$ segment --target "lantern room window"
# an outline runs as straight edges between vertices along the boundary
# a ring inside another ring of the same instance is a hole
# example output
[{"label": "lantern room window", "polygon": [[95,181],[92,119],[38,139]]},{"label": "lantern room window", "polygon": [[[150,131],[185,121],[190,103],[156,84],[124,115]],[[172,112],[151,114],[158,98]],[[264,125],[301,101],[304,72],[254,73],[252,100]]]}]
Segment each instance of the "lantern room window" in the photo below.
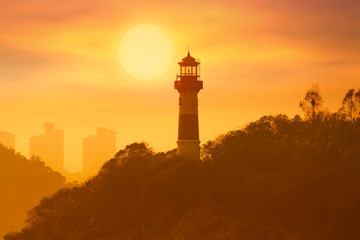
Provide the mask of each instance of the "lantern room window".
[{"label": "lantern room window", "polygon": [[198,67],[194,66],[192,68],[192,74],[193,72],[192,76],[197,76],[197,68]]},{"label": "lantern room window", "polygon": [[186,69],[186,76],[191,76],[191,67],[187,66]]},{"label": "lantern room window", "polygon": [[180,76],[198,76],[198,70],[197,66],[181,66],[180,71]]}]

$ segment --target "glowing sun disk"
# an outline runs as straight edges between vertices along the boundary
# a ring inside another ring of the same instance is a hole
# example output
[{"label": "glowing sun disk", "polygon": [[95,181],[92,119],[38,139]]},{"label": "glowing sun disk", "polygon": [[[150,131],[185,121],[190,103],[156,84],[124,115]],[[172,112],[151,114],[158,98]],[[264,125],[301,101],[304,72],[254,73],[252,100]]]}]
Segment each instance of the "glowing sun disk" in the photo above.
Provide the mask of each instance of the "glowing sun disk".
[{"label": "glowing sun disk", "polygon": [[162,75],[168,68],[171,62],[173,54],[173,47],[169,36],[160,28],[156,26],[148,24],[143,24],[134,27],[127,32],[122,39],[120,47],[120,61],[122,66],[127,73],[135,78],[148,80],[150,79],[154,79]]}]

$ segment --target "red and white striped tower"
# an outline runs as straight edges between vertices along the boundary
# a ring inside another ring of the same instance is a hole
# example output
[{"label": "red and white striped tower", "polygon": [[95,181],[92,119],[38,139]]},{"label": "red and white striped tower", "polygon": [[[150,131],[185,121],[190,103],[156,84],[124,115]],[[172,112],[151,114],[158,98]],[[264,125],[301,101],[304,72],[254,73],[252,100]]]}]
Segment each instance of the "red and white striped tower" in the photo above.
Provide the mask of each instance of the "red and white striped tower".
[{"label": "red and white striped tower", "polygon": [[198,112],[198,99],[197,94],[203,87],[203,82],[199,80],[200,78],[199,63],[188,52],[187,56],[182,59],[178,64],[180,65],[180,73],[174,83],[174,88],[177,89],[180,94],[179,103],[179,117],[177,149],[177,155],[195,159],[200,159],[200,144],[199,135]]}]

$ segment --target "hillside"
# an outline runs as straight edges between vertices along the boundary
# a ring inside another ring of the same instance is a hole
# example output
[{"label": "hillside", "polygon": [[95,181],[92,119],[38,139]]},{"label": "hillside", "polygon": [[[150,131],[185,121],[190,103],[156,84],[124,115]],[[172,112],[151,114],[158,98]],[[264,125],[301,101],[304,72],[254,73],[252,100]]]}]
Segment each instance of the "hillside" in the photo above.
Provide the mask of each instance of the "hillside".
[{"label": "hillside", "polygon": [[165,153],[155,153],[144,143],[135,143],[118,152],[115,157],[107,162],[97,176],[91,179],[81,186],[62,190],[45,199],[28,214],[27,225],[21,232],[8,234],[5,240],[64,240],[118,239],[149,240],[189,240],[202,239],[253,240],[257,239],[276,240],[360,240],[360,135],[360,119],[349,122],[334,114],[310,121],[304,121],[297,116],[291,119],[283,115],[273,116],[266,116],[240,130],[234,130],[204,145],[202,151],[202,161],[193,161],[177,157],[173,151]]},{"label": "hillside", "polygon": [[40,199],[47,195],[55,193],[59,189],[65,187],[65,178],[59,173],[54,171],[37,158],[28,159],[11,149],[7,148],[0,144],[0,236],[2,236],[9,231],[20,230],[24,225],[24,221],[26,217],[26,212],[39,203]]}]

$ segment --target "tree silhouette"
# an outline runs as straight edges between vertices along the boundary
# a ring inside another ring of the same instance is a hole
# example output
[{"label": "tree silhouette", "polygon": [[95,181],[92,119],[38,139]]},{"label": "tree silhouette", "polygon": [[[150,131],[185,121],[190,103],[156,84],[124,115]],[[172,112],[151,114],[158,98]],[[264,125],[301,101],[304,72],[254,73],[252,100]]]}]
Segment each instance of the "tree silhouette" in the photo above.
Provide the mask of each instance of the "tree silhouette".
[{"label": "tree silhouette", "polygon": [[343,100],[342,105],[343,106],[339,109],[339,113],[342,114],[344,114],[346,119],[353,121],[360,116],[360,91],[359,89],[357,93],[355,90],[356,89],[350,89],[346,94]]},{"label": "tree silhouette", "polygon": [[0,237],[7,232],[11,230],[20,229],[23,225],[24,220],[26,216],[26,212],[37,204],[41,198],[53,193],[59,189],[67,186],[65,177],[50,168],[42,161],[38,157],[34,156],[28,159],[15,151],[0,144]]},{"label": "tree silhouette", "polygon": [[306,117],[315,120],[316,116],[321,112],[323,103],[323,100],[320,94],[318,85],[313,85],[313,87],[307,91],[304,100],[301,101],[299,106],[304,112]]},{"label": "tree silhouette", "polygon": [[359,188],[360,168],[360,120],[349,121],[334,114],[326,114],[318,120],[319,127],[314,128],[313,122],[299,117],[290,118],[285,115],[265,116],[241,129],[232,131],[204,145],[202,149],[203,161],[193,161],[179,157],[174,151],[163,153],[156,153],[144,143],[135,143],[127,146],[104,164],[98,175],[94,177],[81,186],[62,190],[53,195],[43,199],[28,215],[27,226],[20,232],[6,235],[4,240],[15,240],[32,239],[40,240],[57,239],[131,239],[135,240],[154,239],[164,240],[197,239],[217,240],[258,239],[281,240],[291,239],[324,240],[360,240],[359,218],[360,212],[360,192]]},{"label": "tree silhouette", "polygon": [[[220,239],[235,240],[241,239],[296,240],[360,240],[360,191],[359,187],[360,173],[360,118],[350,120],[335,114],[324,113],[321,108],[322,100],[318,90],[314,88],[307,92],[302,105],[308,114],[305,120],[297,116],[290,118],[286,115],[264,116],[241,129],[231,131],[202,146],[202,162],[179,157],[174,150],[164,153],[155,153],[146,143],[134,143],[119,151],[114,157],[105,163],[97,175],[81,186],[61,190],[51,196],[45,198],[28,213],[27,226],[20,232],[15,232],[5,236],[5,240],[17,240],[32,239],[41,240],[74,239],[78,240],[99,239],[123,239],[142,240],[151,239],[166,240],[199,239],[216,240]],[[313,119],[317,120],[315,125]]]}]

